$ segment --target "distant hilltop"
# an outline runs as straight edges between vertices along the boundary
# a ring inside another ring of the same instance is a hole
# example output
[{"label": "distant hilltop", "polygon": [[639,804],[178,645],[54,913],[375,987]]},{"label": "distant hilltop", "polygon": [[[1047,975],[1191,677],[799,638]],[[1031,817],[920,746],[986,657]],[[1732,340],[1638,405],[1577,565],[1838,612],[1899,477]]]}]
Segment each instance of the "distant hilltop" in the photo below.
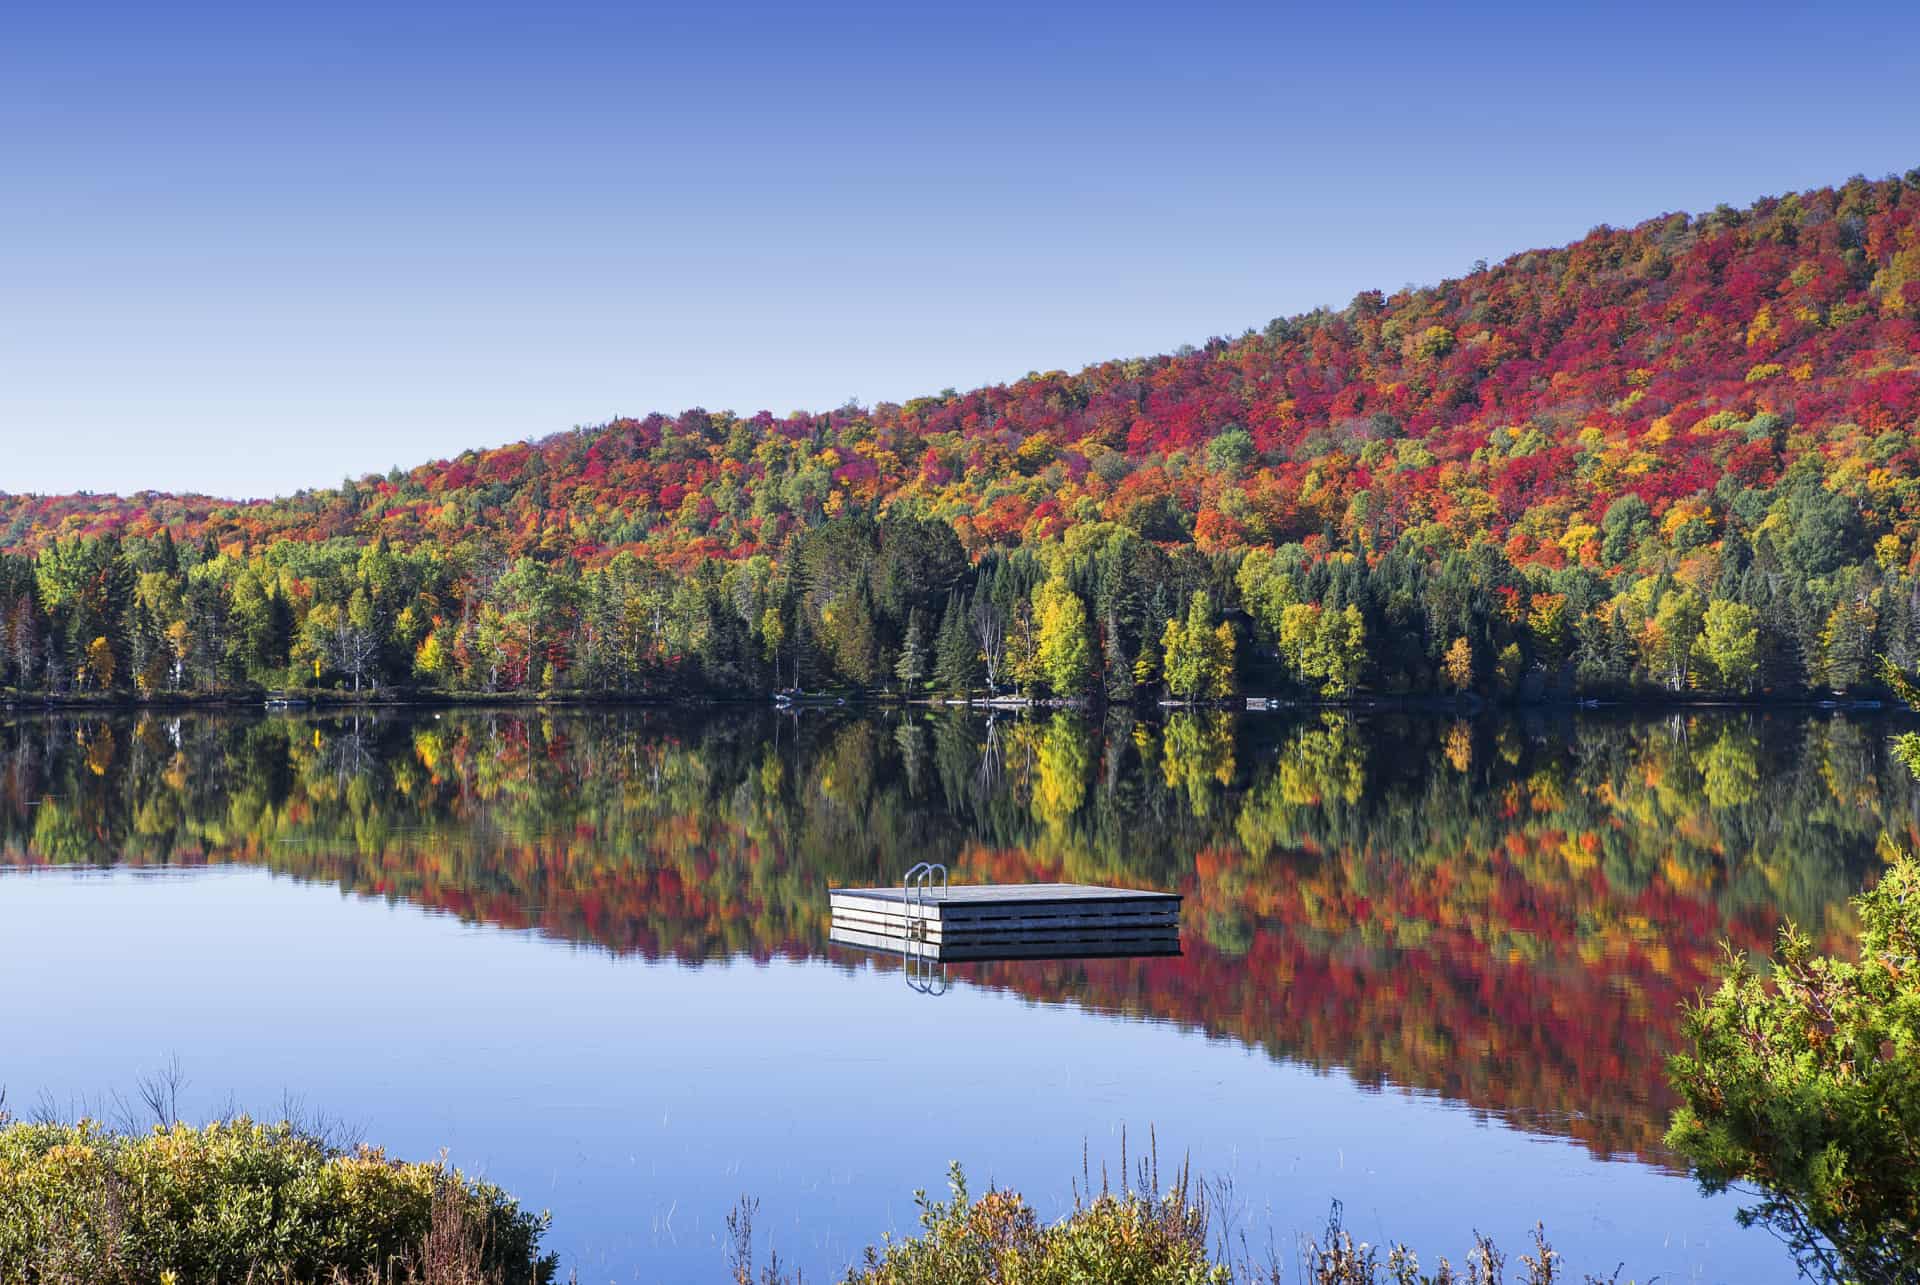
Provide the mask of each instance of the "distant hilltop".
[{"label": "distant hilltop", "polygon": [[488,531],[511,553],[599,558],[625,548],[668,562],[774,550],[793,528],[851,509],[901,506],[949,521],[969,549],[1054,537],[1084,521],[1120,522],[1149,538],[1215,549],[1323,537],[1377,547],[1424,525],[1507,543],[1523,561],[1577,560],[1589,528],[1620,495],[1637,494],[1659,518],[1711,508],[1722,479],[1767,486],[1805,459],[1834,472],[1877,513],[1910,521],[1912,449],[1888,436],[1913,428],[1920,386],[1920,170],[1902,180],[1860,181],[1697,215],[1670,214],[1625,230],[1601,227],[1567,248],[1529,251],[1427,288],[1360,294],[1340,311],[1321,310],[1167,355],[1130,358],[963,392],[783,417],[700,411],[616,421],[259,504],[161,495],[0,496],[0,548],[28,551],[62,535],[172,530],[176,538],[240,543],[343,537],[441,543]]},{"label": "distant hilltop", "polygon": [[[206,623],[195,663],[222,683],[342,682],[351,614],[378,645],[350,665],[353,681],[485,689],[574,686],[589,670],[626,691],[662,680],[732,691],[823,685],[920,688],[945,656],[949,680],[1063,695],[1161,690],[1189,698],[1231,690],[1253,662],[1309,691],[1851,691],[1877,652],[1920,663],[1920,170],[1592,233],[1564,248],[1528,251],[1430,287],[1379,293],[1186,349],[907,401],[778,417],[692,410],[617,421],[268,501],[233,503],[201,496],[0,496],[0,551],[39,557],[37,570],[0,566],[0,611],[34,614],[33,639],[62,636],[53,664],[9,641],[18,688],[83,682],[93,646],[118,685],[152,661],[132,639],[195,621],[191,593],[272,618],[237,660],[231,636]],[[153,600],[151,626],[125,624],[137,578],[157,572],[179,583]],[[62,623],[60,603],[94,603],[85,621]]]}]

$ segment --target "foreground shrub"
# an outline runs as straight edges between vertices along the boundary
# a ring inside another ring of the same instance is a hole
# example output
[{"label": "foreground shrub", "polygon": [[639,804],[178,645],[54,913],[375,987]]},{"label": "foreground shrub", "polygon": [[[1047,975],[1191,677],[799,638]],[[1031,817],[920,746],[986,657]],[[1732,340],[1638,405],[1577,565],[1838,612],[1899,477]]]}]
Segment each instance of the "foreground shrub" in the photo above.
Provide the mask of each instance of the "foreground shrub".
[{"label": "foreground shrub", "polygon": [[[1244,1241],[1235,1249],[1224,1235],[1209,1253],[1210,1210],[1183,1169],[1163,1195],[1110,1191],[1103,1183],[1098,1196],[1078,1199],[1066,1219],[1045,1225],[1018,1193],[992,1190],[973,1200],[959,1164],[950,1169],[951,1198],[942,1202],[917,1191],[919,1234],[866,1249],[863,1263],[849,1271],[841,1285],[1276,1285],[1296,1279],[1304,1285],[1507,1285],[1506,1260],[1490,1239],[1478,1235],[1461,1268],[1442,1258],[1433,1272],[1423,1272],[1416,1256],[1402,1244],[1381,1249],[1355,1241],[1341,1226],[1338,1203],[1323,1237],[1300,1242],[1297,1275],[1290,1275],[1273,1252],[1257,1264]],[[801,1278],[783,1271],[777,1258],[756,1273],[750,1241],[755,1202],[744,1200],[727,1220],[732,1239],[731,1279],[735,1285],[802,1285]],[[1571,1285],[1564,1263],[1537,1227],[1531,1253],[1520,1255],[1516,1285]],[[1140,1170],[1145,1193],[1158,1189],[1151,1163]],[[1607,1279],[1585,1276],[1586,1285],[1616,1285],[1618,1274]]]},{"label": "foreground shrub", "polygon": [[430,1281],[450,1285],[539,1285],[552,1277],[553,1260],[538,1253],[548,1216],[531,1214],[494,1185],[472,1180],[442,1164],[393,1162],[376,1148],[339,1149],[286,1123],[267,1125],[241,1117],[196,1128],[181,1123],[142,1134],[114,1132],[88,1120],[75,1124],[16,1122],[0,1116],[0,1285],[217,1285],[222,1282]]},{"label": "foreground shrub", "polygon": [[848,1275],[848,1285],[985,1285],[1013,1280],[1032,1285],[1078,1285],[1099,1282],[1115,1285],[1224,1285],[1232,1279],[1227,1268],[1210,1264],[1206,1250],[1207,1220],[1203,1207],[1189,1198],[1184,1174],[1163,1196],[1105,1192],[1077,1203],[1072,1215],[1055,1225],[1042,1225],[1031,1206],[1017,1193],[993,1191],[971,1200],[963,1171],[957,1163],[950,1171],[951,1199],[941,1202],[917,1191],[921,1229],[917,1236],[866,1250],[865,1264]]},{"label": "foreground shrub", "polygon": [[1734,958],[1719,990],[1688,1014],[1686,1032],[1692,1050],[1671,1060],[1670,1074],[1683,1099],[1668,1136],[1709,1192],[1743,1184],[1757,1190],[1761,1200],[1740,1212],[1743,1223],[1767,1225],[1785,1240],[1805,1275],[1818,1279],[1892,1285],[1920,1282],[1920,861],[1902,856],[1856,903],[1862,930],[1857,961],[1819,956],[1792,925],[1784,929],[1770,975]]}]

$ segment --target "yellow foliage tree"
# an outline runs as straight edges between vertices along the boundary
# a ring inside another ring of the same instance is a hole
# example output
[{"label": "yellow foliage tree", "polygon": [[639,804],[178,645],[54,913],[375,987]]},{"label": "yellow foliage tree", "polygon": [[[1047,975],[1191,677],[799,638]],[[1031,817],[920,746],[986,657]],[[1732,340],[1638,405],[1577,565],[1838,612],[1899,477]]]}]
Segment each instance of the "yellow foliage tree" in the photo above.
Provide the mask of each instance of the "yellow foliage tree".
[{"label": "yellow foliage tree", "polygon": [[1057,696],[1070,697],[1084,694],[1093,672],[1093,655],[1084,603],[1063,578],[1052,578],[1037,587],[1034,598],[1037,633],[1035,660],[1041,674]]},{"label": "yellow foliage tree", "polygon": [[1447,685],[1457,692],[1467,692],[1473,687],[1475,678],[1473,650],[1465,637],[1455,638],[1448,648],[1442,660],[1442,673]]},{"label": "yellow foliage tree", "polygon": [[417,674],[432,681],[444,681],[450,669],[450,658],[446,649],[442,644],[438,634],[430,633],[421,643],[415,654],[414,667]]},{"label": "yellow foliage tree", "polygon": [[93,639],[86,648],[84,671],[86,681],[100,690],[106,690],[112,687],[117,676],[116,661],[110,644],[104,635]]}]

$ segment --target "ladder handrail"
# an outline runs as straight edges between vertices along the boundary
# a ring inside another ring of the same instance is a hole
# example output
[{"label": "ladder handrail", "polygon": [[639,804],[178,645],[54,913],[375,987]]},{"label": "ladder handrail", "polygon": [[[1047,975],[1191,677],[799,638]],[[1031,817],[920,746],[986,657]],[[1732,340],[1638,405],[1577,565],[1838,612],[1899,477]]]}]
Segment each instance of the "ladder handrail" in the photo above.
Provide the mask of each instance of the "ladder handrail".
[{"label": "ladder handrail", "polygon": [[902,877],[902,934],[903,972],[910,987],[921,993],[935,995],[946,993],[947,981],[944,961],[939,960],[937,948],[928,948],[926,930],[928,901],[934,897],[934,878],[937,871],[939,878],[939,897],[944,897],[950,887],[950,872],[944,863],[921,861],[908,868]]},{"label": "ladder handrail", "polygon": [[910,938],[917,923],[923,934],[928,902],[933,895],[933,880],[936,871],[939,876],[939,896],[944,897],[950,889],[950,873],[946,864],[922,861],[909,868],[902,877],[902,905],[903,929]]},{"label": "ladder handrail", "polygon": [[917,900],[918,879],[930,875],[931,868],[930,863],[923,861],[915,864],[907,870],[902,879],[902,903],[903,933],[910,940],[912,936],[915,919],[914,910]]}]

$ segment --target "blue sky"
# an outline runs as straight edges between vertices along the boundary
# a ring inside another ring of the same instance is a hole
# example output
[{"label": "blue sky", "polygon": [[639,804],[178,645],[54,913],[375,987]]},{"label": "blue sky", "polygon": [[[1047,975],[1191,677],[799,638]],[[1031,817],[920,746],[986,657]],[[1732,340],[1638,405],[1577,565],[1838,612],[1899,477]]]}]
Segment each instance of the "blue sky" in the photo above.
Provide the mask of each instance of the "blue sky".
[{"label": "blue sky", "polygon": [[1919,6],[1202,5],[504,5],[459,4],[35,5],[11,12],[0,40],[0,491],[166,489],[266,495],[647,410],[813,408],[910,396],[1193,343],[1376,288],[1459,275],[1475,260],[1576,239],[1591,227],[1920,166]]}]

